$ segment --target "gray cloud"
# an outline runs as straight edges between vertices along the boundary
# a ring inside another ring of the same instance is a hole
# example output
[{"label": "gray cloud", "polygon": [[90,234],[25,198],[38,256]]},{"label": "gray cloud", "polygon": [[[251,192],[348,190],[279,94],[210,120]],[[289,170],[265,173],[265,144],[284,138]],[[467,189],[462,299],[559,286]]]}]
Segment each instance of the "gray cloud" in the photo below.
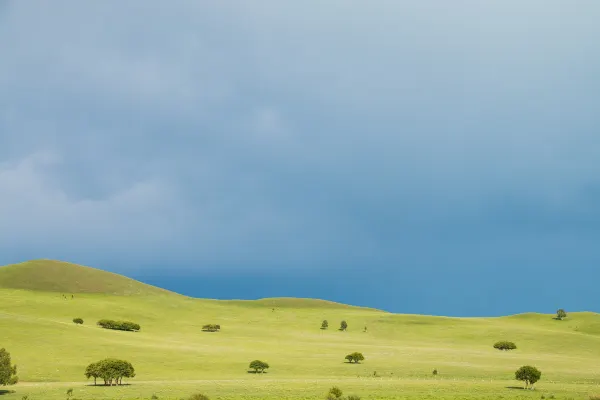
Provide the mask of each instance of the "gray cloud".
[{"label": "gray cloud", "polygon": [[568,249],[550,251],[557,258],[569,251],[581,251],[594,260],[598,254],[587,245],[597,237],[596,195],[600,141],[597,136],[600,54],[596,50],[600,6],[590,0],[569,8],[559,1],[483,3],[468,0],[444,6],[438,2],[306,2],[295,4],[277,2],[83,2],[65,1],[28,3],[2,2],[0,32],[0,151],[1,219],[6,227],[2,245],[17,257],[26,254],[49,254],[86,261],[110,260],[110,253],[129,259],[229,268],[313,267],[417,265],[459,266],[491,264],[491,259],[531,259],[532,265],[549,261],[538,250],[579,232],[586,237]]}]

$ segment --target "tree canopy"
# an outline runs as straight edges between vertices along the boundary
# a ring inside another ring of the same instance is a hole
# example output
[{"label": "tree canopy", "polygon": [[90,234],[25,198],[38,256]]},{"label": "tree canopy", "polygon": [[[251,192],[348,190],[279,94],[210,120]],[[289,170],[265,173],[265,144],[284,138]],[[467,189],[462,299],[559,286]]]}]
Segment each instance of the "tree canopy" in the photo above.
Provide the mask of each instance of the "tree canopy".
[{"label": "tree canopy", "polygon": [[359,363],[359,362],[364,360],[365,359],[362,353],[358,352],[354,352],[352,353],[347,355],[345,358],[350,363]]},{"label": "tree canopy", "polygon": [[17,370],[16,365],[11,365],[11,358],[10,353],[3,348],[0,348],[0,385],[4,386],[9,385],[15,385],[18,381],[18,377],[16,376]]},{"label": "tree canopy", "polygon": [[515,372],[515,379],[525,382],[525,386],[526,388],[531,385],[531,388],[541,377],[541,372],[536,368],[532,366],[527,365],[520,368]]},{"label": "tree canopy", "polygon": [[109,358],[90,364],[86,369],[84,374],[87,378],[94,377],[94,385],[96,385],[96,379],[99,378],[103,380],[105,385],[109,386],[122,384],[122,377],[131,378],[135,377],[135,372],[131,363],[127,361],[111,358]]},{"label": "tree canopy", "polygon": [[347,329],[348,325],[346,321],[344,320],[342,320],[340,326],[340,330],[345,331]]},{"label": "tree canopy", "polygon": [[321,325],[321,329],[325,330],[326,329],[328,328],[328,322],[327,320],[323,320]]},{"label": "tree canopy", "polygon": [[265,370],[269,368],[269,364],[265,362],[258,360],[254,360],[249,364],[249,368],[254,370],[255,373],[263,373]]},{"label": "tree canopy", "polygon": [[83,324],[84,322],[82,318],[74,318],[73,321],[76,324]]},{"label": "tree canopy", "polygon": [[206,324],[208,325],[203,325],[202,329],[203,331],[212,332],[216,332],[220,330],[221,328],[219,324]]},{"label": "tree canopy", "polygon": [[567,314],[565,310],[563,309],[558,309],[556,315],[556,319],[561,320],[567,317]]}]

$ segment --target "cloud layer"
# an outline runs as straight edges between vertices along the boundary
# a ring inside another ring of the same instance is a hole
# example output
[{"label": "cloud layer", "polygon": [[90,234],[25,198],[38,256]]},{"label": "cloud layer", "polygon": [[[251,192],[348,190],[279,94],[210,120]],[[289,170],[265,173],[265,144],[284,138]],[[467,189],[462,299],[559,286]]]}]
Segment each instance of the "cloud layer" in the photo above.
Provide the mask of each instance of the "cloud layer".
[{"label": "cloud layer", "polygon": [[[597,110],[600,99],[599,5],[593,1],[580,1],[577,7],[558,1],[453,2],[452,6],[437,2],[349,1],[286,3],[265,0],[260,2],[133,1],[84,3],[75,1],[34,2],[0,1],[0,189],[3,262],[39,257],[62,258],[125,272],[165,268],[204,273],[268,274],[277,271],[305,277],[344,272],[360,280],[358,270],[417,284],[438,273],[441,280],[433,286],[442,289],[446,276],[478,277],[477,285],[503,269],[530,279],[565,272],[593,275],[599,258],[600,214],[597,206],[600,195],[600,115]],[[393,308],[395,299],[391,294],[383,302]]]}]

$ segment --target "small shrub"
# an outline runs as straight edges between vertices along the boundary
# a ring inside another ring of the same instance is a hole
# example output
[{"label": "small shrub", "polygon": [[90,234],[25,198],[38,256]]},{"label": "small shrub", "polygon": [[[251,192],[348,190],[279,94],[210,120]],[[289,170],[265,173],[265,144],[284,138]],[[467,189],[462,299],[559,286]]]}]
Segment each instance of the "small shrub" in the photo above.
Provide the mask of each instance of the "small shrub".
[{"label": "small shrub", "polygon": [[72,321],[76,324],[83,324],[84,322],[82,318],[74,318]]},{"label": "small shrub", "polygon": [[327,320],[323,320],[322,322],[321,329],[324,330],[328,328],[328,322]]},{"label": "small shrub", "polygon": [[508,341],[499,341],[495,343],[493,347],[499,350],[503,350],[505,351],[509,350],[513,350],[517,348],[517,347],[515,344],[515,343]]},{"label": "small shrub", "polygon": [[157,400],[159,399],[157,395],[155,394],[153,394],[151,398],[151,400]]},{"label": "small shrub", "polygon": [[71,388],[69,389],[68,389],[66,393],[68,399],[69,398],[73,395],[73,389]]},{"label": "small shrub", "polygon": [[338,330],[342,331],[346,331],[348,326],[347,322],[344,319],[342,322],[341,320],[340,329]]},{"label": "small shrub", "polygon": [[434,369],[432,373],[435,377],[436,376],[438,375],[438,370],[436,369]]},{"label": "small shrub", "polygon": [[563,309],[559,309],[558,311],[557,309],[556,318],[557,320],[561,320],[567,317],[567,314],[565,310]]},{"label": "small shrub", "polygon": [[360,396],[356,395],[349,395],[347,398],[347,400],[360,400]]},{"label": "small shrub", "polygon": [[327,397],[328,400],[339,399],[341,398],[343,393],[341,389],[339,387],[333,386],[329,391]]},{"label": "small shrub", "polygon": [[216,332],[220,330],[220,325],[216,324],[207,324],[202,327],[202,330],[208,332]]},{"label": "small shrub", "polygon": [[195,394],[191,395],[188,400],[209,400],[209,397],[203,394],[199,393]]}]

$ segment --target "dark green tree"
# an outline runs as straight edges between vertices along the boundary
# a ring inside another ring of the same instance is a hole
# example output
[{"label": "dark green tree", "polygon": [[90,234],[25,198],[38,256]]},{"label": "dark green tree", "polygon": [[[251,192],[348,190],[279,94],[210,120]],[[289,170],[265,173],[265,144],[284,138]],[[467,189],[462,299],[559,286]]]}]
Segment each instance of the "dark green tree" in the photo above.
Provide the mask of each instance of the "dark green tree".
[{"label": "dark green tree", "polygon": [[323,320],[322,322],[321,329],[324,330],[328,328],[328,322],[327,320]]},{"label": "dark green tree", "polygon": [[249,368],[254,370],[255,373],[263,373],[265,370],[269,368],[269,364],[265,362],[258,360],[254,360],[249,364]]},{"label": "dark green tree", "polygon": [[17,370],[16,365],[11,365],[11,357],[9,351],[8,353],[3,347],[0,351],[0,385],[4,386],[9,385],[15,385],[18,381],[18,377],[16,376]]},{"label": "dark green tree", "polygon": [[561,320],[567,317],[567,314],[565,310],[563,309],[558,309],[556,313],[556,319]]},{"label": "dark green tree", "polygon": [[206,324],[208,325],[204,325],[202,328],[203,331],[212,332],[216,332],[220,330],[220,325],[216,324]]},{"label": "dark green tree", "polygon": [[527,365],[529,366],[524,366],[518,369],[515,373],[515,379],[525,382],[525,388],[531,387],[532,388],[535,383],[540,380],[541,376],[541,371],[534,367]]},{"label": "dark green tree", "polygon": [[76,324],[83,324],[84,322],[82,318],[74,318],[73,321]]},{"label": "dark green tree", "polygon": [[341,320],[340,329],[341,331],[345,331],[347,329],[348,325],[346,321],[344,319],[342,322]]},{"label": "dark green tree", "polygon": [[365,359],[362,353],[358,352],[354,352],[352,353],[347,355],[345,358],[350,363],[359,363],[359,362],[364,360]]}]

